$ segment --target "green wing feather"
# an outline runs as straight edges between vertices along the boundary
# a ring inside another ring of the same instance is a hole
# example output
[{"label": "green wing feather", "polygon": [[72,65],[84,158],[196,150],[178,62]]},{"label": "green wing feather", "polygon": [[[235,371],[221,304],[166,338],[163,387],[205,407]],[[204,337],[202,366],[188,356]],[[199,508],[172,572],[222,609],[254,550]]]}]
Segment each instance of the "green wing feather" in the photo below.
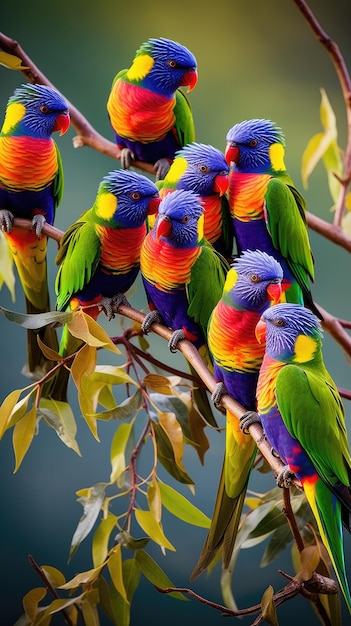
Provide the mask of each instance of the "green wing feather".
[{"label": "green wing feather", "polygon": [[56,263],[60,266],[57,274],[55,286],[57,295],[57,306],[59,310],[63,309],[67,306],[72,295],[83,288],[90,280],[94,273],[99,262],[101,251],[101,243],[94,226],[90,221],[79,221],[70,226],[62,238],[60,244],[60,248],[56,258]]},{"label": "green wing feather", "polygon": [[206,338],[209,318],[214,308],[220,299],[222,295],[226,274],[230,267],[226,260],[219,254],[217,253],[209,242],[204,241],[201,253],[191,269],[191,281],[187,287],[187,295],[189,302],[188,313],[196,322],[200,324]]},{"label": "green wing feather", "polygon": [[351,462],[348,446],[343,407],[335,385],[325,368],[321,371],[316,373],[296,365],[288,365],[281,369],[277,378],[276,395],[279,409],[286,426],[291,435],[297,439],[308,453],[315,468],[320,476],[331,488],[339,479],[344,485],[349,485],[349,474],[351,467]]},{"label": "green wing feather", "polygon": [[[297,190],[278,178],[272,178],[268,184],[265,198],[267,226],[271,236],[273,244],[287,260],[294,274],[298,280],[304,292],[309,290],[309,278],[314,281],[314,262],[308,236],[304,206],[304,200]],[[290,236],[291,231],[295,233],[294,237]]]},{"label": "green wing feather", "polygon": [[174,109],[175,119],[176,117],[175,126],[181,146],[184,146],[189,143],[195,141],[195,130],[190,101],[182,90],[178,89],[176,92],[176,103]]}]

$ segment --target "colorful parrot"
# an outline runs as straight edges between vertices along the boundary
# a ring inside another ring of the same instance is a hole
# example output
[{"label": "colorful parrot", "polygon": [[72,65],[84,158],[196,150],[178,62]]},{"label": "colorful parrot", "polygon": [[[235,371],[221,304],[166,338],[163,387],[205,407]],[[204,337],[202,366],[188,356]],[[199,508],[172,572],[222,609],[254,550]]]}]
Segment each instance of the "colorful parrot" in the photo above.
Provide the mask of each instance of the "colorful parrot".
[{"label": "colorful parrot", "polygon": [[162,179],[167,172],[177,150],[195,139],[194,123],[190,104],[186,95],[179,87],[188,85],[188,91],[194,88],[198,79],[196,58],[186,47],[174,41],[164,38],[150,38],[140,46],[129,69],[120,70],[114,79],[107,104],[107,110],[117,145],[121,150],[121,164],[123,168],[129,168],[133,159],[153,164],[157,179]]},{"label": "colorful parrot", "polygon": [[[55,283],[58,311],[75,310],[79,307],[87,307],[86,312],[96,320],[103,307],[109,319],[113,317],[112,306],[126,302],[124,294],[133,284],[139,272],[141,244],[146,234],[146,213],[157,211],[160,200],[156,185],[144,175],[124,170],[115,170],[107,174],[100,183],[95,201],[91,209],[83,213],[79,220],[70,226],[62,238],[56,260],[59,266]],[[61,367],[43,392],[44,396],[63,401],[67,400],[68,371]],[[60,355],[65,356],[71,354],[81,346],[82,342],[72,337],[64,325],[60,346]]]},{"label": "colorful parrot", "polygon": [[343,543],[342,524],[351,531],[351,461],[344,415],[344,408],[336,385],[325,367],[322,350],[322,329],[318,319],[310,310],[300,305],[284,303],[276,305],[265,311],[256,328],[257,339],[266,341],[266,350],[259,376],[257,391],[258,414],[266,436],[273,448],[287,466],[277,478],[279,486],[289,486],[292,473],[302,482],[306,497],[314,514],[321,538],[329,554],[349,610],[351,613],[351,597],[346,575]]},{"label": "colorful parrot", "polygon": [[200,143],[192,142],[177,152],[174,160],[164,179],[157,184],[161,197],[177,189],[191,190],[198,194],[204,207],[204,236],[213,246],[219,252],[227,259],[231,259],[233,246],[233,232],[232,223],[227,196],[229,167],[222,152],[213,146]]},{"label": "colorful parrot", "polygon": [[[256,251],[244,251],[234,262],[228,273],[221,298],[214,309],[209,321],[207,338],[209,348],[214,361],[214,375],[217,385],[212,397],[216,404],[224,393],[228,393],[240,404],[249,411],[256,411],[256,388],[258,376],[264,353],[265,345],[258,343],[255,334],[255,329],[262,313],[272,302],[278,302],[281,296],[283,273],[281,266],[275,259],[264,252]],[[222,546],[222,568],[227,569],[229,565],[245,498],[248,481],[257,450],[256,446],[252,438],[241,431],[238,418],[227,409],[226,414],[226,437],[225,454],[211,526],[199,559],[191,577],[193,579],[206,569]]]},{"label": "colorful parrot", "polygon": [[236,124],[227,133],[225,154],[228,164],[232,164],[229,179],[228,197],[234,228],[234,236],[239,254],[246,249],[260,249],[275,257],[283,268],[284,278],[291,284],[285,293],[287,302],[303,304],[312,309],[321,319],[322,316],[313,302],[309,282],[314,280],[314,262],[309,240],[305,212],[305,201],[294,185],[288,173],[284,162],[285,142],[282,130],[270,120],[262,119],[251,119]]},{"label": "colorful parrot", "polygon": [[151,312],[146,317],[142,325],[143,332],[147,333],[155,320],[163,323],[174,331],[169,343],[169,348],[173,353],[177,348],[177,343],[182,339],[187,339],[194,344],[209,367],[213,368],[206,341],[208,320],[222,293],[226,275],[229,265],[203,237],[204,210],[198,195],[193,192],[180,189],[168,194],[161,200],[155,225],[147,235],[142,245],[140,261],[141,275]]},{"label": "colorful parrot", "polygon": [[[25,295],[27,313],[34,314],[50,311],[49,295],[47,281],[47,237],[41,234],[44,222],[52,225],[54,221],[55,211],[61,200],[63,191],[63,170],[60,154],[51,134],[59,130],[61,135],[66,132],[70,124],[70,118],[67,104],[62,96],[50,87],[38,84],[25,84],[15,90],[13,95],[9,98],[0,137],[0,226],[4,232],[9,244]],[[37,341],[37,331],[28,331],[27,362],[24,373],[33,378],[41,378],[50,365],[39,348]],[[39,335],[43,342],[52,348],[57,349],[57,339],[55,330],[47,326],[39,331]],[[25,218],[32,221],[33,232],[13,228],[13,218]]]}]

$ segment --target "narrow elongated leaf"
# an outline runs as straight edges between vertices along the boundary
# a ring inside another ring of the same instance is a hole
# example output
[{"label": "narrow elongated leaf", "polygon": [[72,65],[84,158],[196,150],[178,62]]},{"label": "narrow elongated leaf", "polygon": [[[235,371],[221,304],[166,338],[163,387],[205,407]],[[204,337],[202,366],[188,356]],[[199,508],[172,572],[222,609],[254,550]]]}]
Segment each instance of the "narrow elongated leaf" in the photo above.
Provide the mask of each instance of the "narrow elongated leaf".
[{"label": "narrow elongated leaf", "polygon": [[66,446],[72,449],[80,456],[81,456],[78,444],[75,438],[77,431],[77,427],[73,412],[69,404],[68,403],[51,399],[41,398],[38,414],[39,417],[43,417],[46,423],[55,430],[59,438],[64,442]]},{"label": "narrow elongated leaf", "polygon": [[97,580],[104,565],[87,570],[78,574],[64,584],[59,586],[59,589],[68,590],[75,589],[82,585],[84,585],[93,581]]},{"label": "narrow elongated leaf", "polygon": [[94,589],[85,594],[80,604],[80,608],[83,616],[85,626],[100,626],[100,621],[97,609],[97,604],[99,603],[98,590]]},{"label": "narrow elongated leaf", "polygon": [[88,376],[94,372],[96,364],[96,348],[91,346],[87,344],[82,347],[77,354],[73,361],[71,368],[71,374],[73,378],[78,391],[80,390],[81,382],[82,378],[84,374]]},{"label": "narrow elongated leaf", "polygon": [[56,323],[64,324],[69,322],[72,318],[73,312],[65,312],[51,311],[39,314],[23,314],[12,311],[0,306],[0,312],[10,321],[27,329],[31,329],[33,330],[41,328],[49,324]]},{"label": "narrow elongated leaf", "polygon": [[37,341],[40,348],[45,357],[49,360],[58,362],[62,360],[62,356],[57,352],[51,348],[45,345],[38,334],[37,337]]},{"label": "narrow elongated leaf", "polygon": [[110,453],[112,471],[111,469],[110,480],[111,483],[116,482],[119,477],[125,469],[126,465],[125,458],[125,449],[132,431],[134,422],[132,421],[129,423],[123,423],[119,425],[113,438],[111,446],[111,455]]},{"label": "narrow elongated leaf", "polygon": [[276,611],[276,609],[273,598],[273,589],[270,585],[265,591],[262,597],[261,604],[262,611],[262,615],[265,621],[272,626],[279,626]]},{"label": "narrow elongated leaf", "polygon": [[78,500],[83,506],[84,510],[72,539],[69,556],[69,560],[72,558],[82,541],[84,540],[91,530],[95,523],[102,506],[105,496],[106,483],[97,483],[88,490],[88,495],[79,497]]},{"label": "narrow elongated leaf", "polygon": [[168,511],[169,511],[174,515],[185,522],[197,526],[205,528],[210,528],[211,523],[211,519],[207,516],[190,502],[185,497],[170,486],[164,483],[159,483],[159,490],[161,495],[162,503]]},{"label": "narrow elongated leaf", "polygon": [[[15,281],[14,264],[12,254],[7,240],[3,232],[0,230],[0,290],[4,283],[10,291],[12,302],[16,301],[15,300]],[[1,50],[0,53],[1,56]]]},{"label": "narrow elongated leaf", "polygon": [[23,607],[26,615],[31,622],[34,622],[35,618],[37,614],[38,606],[39,602],[46,596],[47,589],[42,587],[38,587],[30,590],[23,598]]},{"label": "narrow elongated leaf", "polygon": [[121,351],[117,348],[103,328],[90,316],[80,310],[74,312],[73,317],[67,325],[70,332],[73,336],[80,339],[92,347],[102,347],[121,355]]},{"label": "narrow elongated leaf", "polygon": [[268,565],[279,556],[292,541],[292,537],[290,528],[287,523],[275,530],[271,536],[260,563],[260,567],[264,567]]},{"label": "narrow elongated leaf", "polygon": [[90,417],[106,421],[127,419],[136,411],[141,407],[142,399],[142,394],[138,388],[133,395],[125,399],[121,404],[110,409],[109,410],[91,414]]},{"label": "narrow elongated leaf", "polygon": [[147,494],[147,499],[150,511],[152,511],[156,521],[160,522],[162,514],[162,506],[160,489],[158,481],[157,482],[154,476],[148,487]]},{"label": "narrow elongated leaf", "polygon": [[144,537],[136,539],[131,536],[127,531],[121,531],[116,535],[116,540],[123,546],[131,550],[138,550],[146,547],[146,546],[150,541],[150,537]]},{"label": "narrow elongated leaf", "polygon": [[164,429],[171,443],[173,449],[174,457],[176,463],[181,470],[184,471],[184,467],[182,463],[183,453],[184,452],[183,435],[182,430],[174,414],[172,413],[165,413],[163,412],[158,414],[160,426]]},{"label": "narrow elongated leaf", "polygon": [[[9,394],[4,400],[0,408],[0,440],[9,426],[10,418],[14,409],[23,390],[21,389],[16,389]],[[23,415],[24,415],[26,408],[24,407],[23,411]],[[27,398],[30,396],[28,394]]]},{"label": "narrow elongated leaf", "polygon": [[310,579],[315,571],[317,571],[318,566],[320,559],[320,552],[317,545],[312,545],[304,548],[300,554],[301,565],[301,569],[297,574],[296,578],[300,580],[306,581]]},{"label": "narrow elongated leaf", "polygon": [[115,617],[115,623],[119,626],[130,626],[130,607],[134,593],[138,586],[140,578],[140,568],[134,559],[128,559],[122,562],[122,570],[124,585],[128,602],[125,602],[123,598],[113,586],[111,587],[110,596],[113,609],[113,613]]},{"label": "narrow elongated leaf", "polygon": [[152,426],[156,437],[157,453],[158,459],[167,471],[178,481],[187,484],[194,484],[194,482],[186,471],[181,469],[176,463],[175,460],[173,447],[168,435],[165,431],[157,422],[153,422]]},{"label": "narrow elongated leaf", "polygon": [[[175,586],[156,562],[152,558],[152,557],[143,550],[140,550],[135,553],[135,560],[137,564],[140,568],[145,577],[154,585],[162,589],[164,589]],[[189,600],[184,595],[179,592],[171,592],[169,595],[180,600]]]},{"label": "narrow elongated leaf", "polygon": [[36,413],[36,407],[34,403],[31,408],[16,424],[13,431],[13,435],[12,439],[15,456],[15,466],[14,473],[16,473],[22,463],[23,459],[29,448],[35,433],[37,416]]},{"label": "narrow elongated leaf", "polygon": [[150,398],[162,413],[173,413],[182,429],[185,438],[190,441],[192,437],[189,425],[189,410],[191,406],[191,403],[189,394],[178,394],[181,396],[175,395],[167,395],[155,392],[150,392]]},{"label": "narrow elongated leaf", "polygon": [[14,70],[18,70],[29,69],[28,67],[22,64],[22,60],[18,57],[14,55],[1,50],[0,53],[0,64],[7,68],[7,69]]},{"label": "narrow elongated leaf", "polygon": [[123,580],[122,565],[122,561],[121,546],[118,544],[113,550],[110,555],[108,561],[108,568],[113,584],[125,603],[129,605],[129,602]]},{"label": "narrow elongated leaf", "polygon": [[127,384],[136,385],[135,380],[125,371],[123,367],[118,367],[110,365],[97,365],[94,372],[91,376],[92,380],[98,381],[112,385]]},{"label": "narrow elongated leaf", "polygon": [[156,374],[147,374],[144,378],[144,383],[146,387],[152,391],[159,392],[157,393],[168,395],[172,395],[173,393],[170,381],[167,377],[162,375]]},{"label": "narrow elongated leaf", "polygon": [[107,556],[108,550],[108,544],[112,530],[114,529],[116,524],[117,518],[114,514],[108,513],[107,517],[102,520],[96,530],[94,534],[92,545],[92,555],[94,567],[97,567],[102,564],[105,560]]},{"label": "narrow elongated leaf", "polygon": [[117,592],[112,584],[110,586],[105,579],[101,574],[97,582],[97,588],[99,592],[99,605],[102,610],[110,621],[114,626],[119,626],[119,609],[117,614],[116,607],[116,600],[112,596],[112,594],[117,595]]},{"label": "narrow elongated leaf", "polygon": [[61,571],[54,567],[46,565],[42,565],[41,568],[45,573],[46,576],[53,587],[58,587],[66,582],[65,578]]},{"label": "narrow elongated leaf", "polygon": [[170,550],[175,551],[174,547],[165,536],[163,531],[162,524],[156,520],[154,516],[152,511],[146,511],[139,509],[135,509],[135,516],[137,521],[140,526],[149,537],[156,543],[162,547]]}]

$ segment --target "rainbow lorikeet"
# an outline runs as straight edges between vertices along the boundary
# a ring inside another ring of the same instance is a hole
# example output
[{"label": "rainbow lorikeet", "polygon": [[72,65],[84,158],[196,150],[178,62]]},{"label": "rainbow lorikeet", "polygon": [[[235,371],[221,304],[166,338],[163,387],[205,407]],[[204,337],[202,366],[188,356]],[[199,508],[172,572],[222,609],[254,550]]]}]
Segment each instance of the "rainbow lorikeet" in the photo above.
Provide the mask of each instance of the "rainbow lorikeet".
[{"label": "rainbow lorikeet", "polygon": [[[146,213],[156,211],[160,200],[156,185],[146,177],[140,174],[125,170],[116,170],[108,173],[99,184],[96,198],[92,207],[70,226],[62,238],[56,260],[59,266],[55,283],[58,310],[74,310],[80,307],[87,307],[84,311],[96,319],[103,308],[110,320],[113,316],[112,306],[126,301],[124,294],[133,284],[139,272],[141,244],[146,234]],[[59,400],[67,401],[68,370],[61,367],[42,395]],[[82,342],[74,338],[64,325],[60,346],[60,355],[65,356],[71,354],[81,346]]]},{"label": "rainbow lorikeet", "polygon": [[264,119],[251,119],[236,124],[227,132],[225,156],[231,167],[229,179],[228,197],[234,228],[234,235],[239,254],[246,249],[260,249],[275,257],[282,266],[285,279],[291,284],[285,293],[287,302],[304,304],[310,308],[322,319],[322,316],[313,302],[309,282],[314,280],[314,262],[307,229],[305,211],[306,203],[287,172],[284,160],[285,148],[285,140],[281,129],[272,121]]},{"label": "rainbow lorikeet", "polygon": [[187,86],[189,91],[195,87],[198,79],[196,58],[186,47],[177,42],[164,38],[150,38],[138,48],[130,68],[121,70],[115,76],[107,104],[107,109],[117,145],[121,150],[121,166],[128,169],[133,159],[153,164],[157,179],[162,179],[167,171],[176,151],[181,147],[195,139],[194,123],[190,104],[187,97],[180,87]]},{"label": "rainbow lorikeet", "polygon": [[175,351],[180,340],[187,339],[195,345],[208,366],[212,368],[212,361],[208,351],[206,335],[209,318],[222,293],[226,275],[229,265],[203,237],[204,210],[198,195],[193,192],[180,189],[168,194],[161,200],[155,225],[147,235],[142,245],[140,263],[141,274],[151,312],[146,317],[142,325],[143,332],[148,332],[153,321],[160,321],[174,331],[169,344],[171,351]]},{"label": "rainbow lorikeet", "polygon": [[178,151],[170,168],[164,179],[157,184],[159,188],[161,197],[177,189],[191,190],[198,194],[204,207],[204,237],[219,252],[227,259],[231,259],[233,244],[233,232],[232,223],[227,196],[229,167],[222,152],[211,145],[193,142]]},{"label": "rainbow lorikeet", "polygon": [[[8,241],[25,296],[27,313],[35,314],[50,311],[49,295],[47,281],[47,237],[41,234],[44,222],[52,225],[54,221],[55,211],[61,200],[63,191],[63,171],[60,153],[52,137],[53,132],[60,131],[61,135],[66,132],[70,124],[70,118],[67,104],[62,96],[52,88],[38,84],[24,84],[15,90],[13,95],[9,98],[0,137],[0,225]],[[50,366],[38,346],[36,332],[29,330],[28,335],[27,364],[23,371],[32,378],[40,378]],[[56,333],[50,326],[40,330],[39,335],[44,343],[54,349],[58,347]],[[13,218],[25,218],[31,220],[34,232],[13,228]]]},{"label": "rainbow lorikeet", "polygon": [[[273,302],[278,302],[282,293],[283,272],[279,263],[272,257],[262,251],[246,251],[234,261],[228,273],[221,298],[214,309],[209,321],[207,339],[214,363],[214,375],[217,385],[212,397],[216,404],[224,392],[228,393],[248,411],[256,411],[256,386],[265,348],[264,344],[259,344],[255,335],[255,329],[262,313]],[[210,529],[197,564],[192,574],[192,578],[198,576],[214,559],[218,551],[222,546],[222,565],[224,569],[228,568],[233,549],[244,502],[248,481],[257,450],[256,446],[252,438],[241,431],[238,418],[227,409],[226,414],[226,440],[224,460]]]},{"label": "rainbow lorikeet", "polygon": [[293,473],[300,480],[316,521],[323,542],[329,554],[349,610],[351,613],[351,598],[345,568],[342,525],[350,532],[351,512],[351,461],[344,415],[344,408],[336,385],[325,366],[322,351],[322,329],[318,318],[308,309],[300,305],[284,303],[276,305],[266,310],[256,328],[257,338],[266,342],[266,350],[260,372],[257,388],[258,413],[266,436],[273,448],[287,466],[276,479],[280,486],[289,486]]}]

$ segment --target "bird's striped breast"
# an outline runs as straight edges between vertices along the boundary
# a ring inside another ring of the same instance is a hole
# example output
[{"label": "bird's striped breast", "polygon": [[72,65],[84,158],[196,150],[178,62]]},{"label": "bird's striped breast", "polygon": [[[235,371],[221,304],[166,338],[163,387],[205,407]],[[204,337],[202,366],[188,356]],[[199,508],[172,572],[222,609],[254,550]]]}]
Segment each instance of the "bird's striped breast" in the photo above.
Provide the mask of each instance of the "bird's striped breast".
[{"label": "bird's striped breast", "polygon": [[169,99],[161,95],[152,92],[148,90],[125,82],[119,78],[114,85],[107,103],[107,107],[111,122],[113,128],[117,134],[135,141],[148,142],[162,139],[171,129],[175,123],[175,116],[173,110],[175,103],[175,98]]},{"label": "bird's striped breast", "polygon": [[232,217],[244,221],[248,221],[254,219],[262,219],[264,216],[264,199],[269,181],[272,177],[269,175],[245,174],[234,171],[230,173],[229,192],[229,204]]},{"label": "bird's striped breast", "polygon": [[219,196],[214,194],[214,195],[203,197],[200,198],[204,207],[204,237],[212,244],[216,242],[221,235],[222,231],[222,223],[221,204],[221,200]]},{"label": "bird's striped breast", "polygon": [[256,392],[257,394],[257,403],[261,414],[265,415],[271,411],[276,404],[275,390],[276,386],[277,377],[282,367],[284,367],[284,363],[270,358],[266,355],[262,364]]},{"label": "bird's striped breast", "polygon": [[57,155],[55,145],[52,139],[41,139],[30,137],[18,137],[10,136],[8,137],[0,137],[0,184],[12,191],[27,190],[38,191],[48,186],[54,178],[58,169]]},{"label": "bird's striped breast", "polygon": [[114,229],[96,224],[95,228],[101,242],[101,247],[100,266],[109,273],[126,273],[133,267],[139,264],[140,260],[140,252],[141,246],[146,234],[146,225],[144,224],[136,228],[124,229]]},{"label": "bird's striped breast", "polygon": [[158,243],[151,233],[145,239],[142,246],[141,257],[141,271],[146,280],[161,290],[166,291],[177,288],[186,284],[190,281],[191,268],[202,251],[200,247],[188,248],[176,248],[161,240]]}]

